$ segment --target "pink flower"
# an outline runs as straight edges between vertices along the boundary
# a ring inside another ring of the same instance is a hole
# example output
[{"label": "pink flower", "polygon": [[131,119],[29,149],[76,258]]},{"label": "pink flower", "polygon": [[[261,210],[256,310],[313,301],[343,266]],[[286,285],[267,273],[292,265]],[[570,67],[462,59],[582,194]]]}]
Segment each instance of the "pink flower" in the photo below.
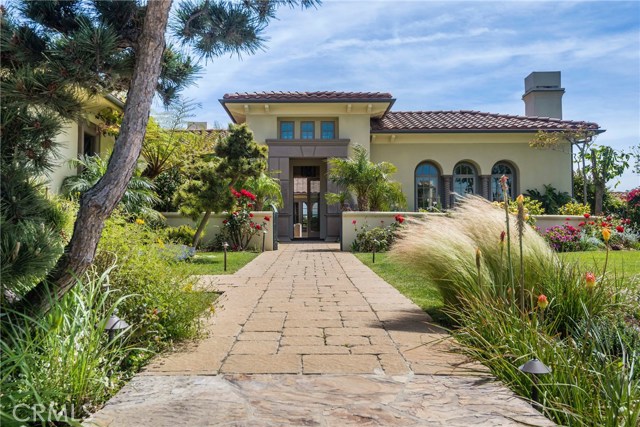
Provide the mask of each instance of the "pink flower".
[{"label": "pink flower", "polygon": [[355,220],[353,220],[352,223],[354,225],[356,225],[357,221]]}]

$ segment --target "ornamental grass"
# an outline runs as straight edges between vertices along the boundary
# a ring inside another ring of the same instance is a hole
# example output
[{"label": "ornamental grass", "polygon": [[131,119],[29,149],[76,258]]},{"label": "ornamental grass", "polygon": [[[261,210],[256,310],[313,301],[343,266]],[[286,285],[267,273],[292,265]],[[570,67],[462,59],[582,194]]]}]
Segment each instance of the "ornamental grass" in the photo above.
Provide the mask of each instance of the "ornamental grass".
[{"label": "ornamental grass", "polygon": [[552,373],[539,379],[540,411],[560,425],[637,426],[640,421],[640,368],[637,363],[640,352],[640,333],[637,327],[640,301],[637,285],[611,273],[582,271],[579,265],[562,262],[539,234],[525,223],[519,231],[516,215],[508,215],[510,223],[508,228],[504,211],[477,197],[469,197],[448,215],[420,221],[413,220],[403,230],[389,256],[429,277],[445,299],[444,311],[455,326],[453,333],[470,354],[488,366],[496,376],[524,398],[532,398],[532,379],[518,370],[519,366],[535,356],[553,369]]}]

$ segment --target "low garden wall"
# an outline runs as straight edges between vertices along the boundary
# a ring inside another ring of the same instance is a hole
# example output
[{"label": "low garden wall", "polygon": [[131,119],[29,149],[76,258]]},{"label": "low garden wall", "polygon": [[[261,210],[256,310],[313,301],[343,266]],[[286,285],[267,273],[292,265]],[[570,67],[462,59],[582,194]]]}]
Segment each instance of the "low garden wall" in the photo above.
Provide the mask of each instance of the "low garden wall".
[{"label": "low garden wall", "polygon": [[[220,233],[223,226],[223,221],[227,218],[228,214],[222,213],[220,214],[212,214],[206,227],[202,241],[205,245],[209,242],[213,241],[216,235]],[[273,212],[269,211],[256,211],[252,213],[257,224],[262,224],[264,216],[270,217],[270,221],[267,222],[267,231],[265,239],[265,251],[269,251],[273,250],[274,246],[273,219]],[[198,223],[181,214],[176,212],[166,212],[161,214],[166,218],[167,225],[173,227],[177,227],[181,225],[188,225],[196,228]],[[249,244],[249,248],[259,251],[262,249],[262,239],[263,233],[259,231],[251,240]]]},{"label": "low garden wall", "polygon": [[[443,213],[409,212],[370,212],[346,211],[342,213],[341,230],[341,251],[350,251],[352,244],[356,237],[357,233],[363,229],[368,229],[379,226],[385,227],[395,222],[396,215],[400,215],[406,218],[416,218],[423,219],[432,216],[436,216],[447,215]],[[552,226],[568,224],[577,228],[581,222],[585,221],[584,216],[566,215],[535,215],[536,225],[543,232]],[[589,220],[597,220],[595,216]]]}]

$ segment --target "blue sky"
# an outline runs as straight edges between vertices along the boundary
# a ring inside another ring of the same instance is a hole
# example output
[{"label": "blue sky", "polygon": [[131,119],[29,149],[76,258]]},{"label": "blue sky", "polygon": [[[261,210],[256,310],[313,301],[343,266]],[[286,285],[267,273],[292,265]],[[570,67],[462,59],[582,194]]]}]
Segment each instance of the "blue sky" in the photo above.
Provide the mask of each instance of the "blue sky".
[{"label": "blue sky", "polygon": [[[397,100],[392,110],[476,110],[508,114],[524,114],[523,94],[524,78],[532,71],[562,71],[562,84],[566,90],[563,100],[564,119],[594,121],[607,131],[598,138],[597,143],[625,149],[640,142],[640,2],[542,2],[511,2],[351,1],[326,1],[316,10],[282,9],[263,35],[268,38],[264,50],[252,56],[220,58],[208,63],[196,85],[186,91],[185,96],[203,104],[193,120],[226,125],[230,120],[217,100],[225,93],[240,91],[307,91],[330,90],[391,92]],[[618,190],[628,189],[640,185],[640,176],[627,172]]]}]

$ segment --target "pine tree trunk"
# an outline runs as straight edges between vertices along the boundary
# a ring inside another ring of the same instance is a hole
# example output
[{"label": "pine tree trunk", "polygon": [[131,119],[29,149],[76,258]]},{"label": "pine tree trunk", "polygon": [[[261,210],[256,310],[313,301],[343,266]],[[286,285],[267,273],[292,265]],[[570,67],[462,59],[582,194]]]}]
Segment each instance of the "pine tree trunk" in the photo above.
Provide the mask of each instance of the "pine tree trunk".
[{"label": "pine tree trunk", "polygon": [[96,185],[82,196],[72,237],[57,265],[47,278],[48,285],[44,282],[39,284],[24,296],[18,309],[35,313],[47,311],[51,307],[51,302],[60,298],[76,285],[76,277],[81,277],[94,260],[98,243],[106,220],[120,201],[135,170],[140,153],[152,102],[161,68],[161,60],[165,45],[164,34],[166,30],[172,0],[156,0],[148,2],[144,24],[136,48],[136,61],[134,66],[133,75],[125,106],[122,124],[106,172]]},{"label": "pine tree trunk", "polygon": [[205,228],[207,224],[212,212],[210,211],[206,211],[198,227],[194,236],[193,245],[194,248],[197,248],[203,234]]}]

